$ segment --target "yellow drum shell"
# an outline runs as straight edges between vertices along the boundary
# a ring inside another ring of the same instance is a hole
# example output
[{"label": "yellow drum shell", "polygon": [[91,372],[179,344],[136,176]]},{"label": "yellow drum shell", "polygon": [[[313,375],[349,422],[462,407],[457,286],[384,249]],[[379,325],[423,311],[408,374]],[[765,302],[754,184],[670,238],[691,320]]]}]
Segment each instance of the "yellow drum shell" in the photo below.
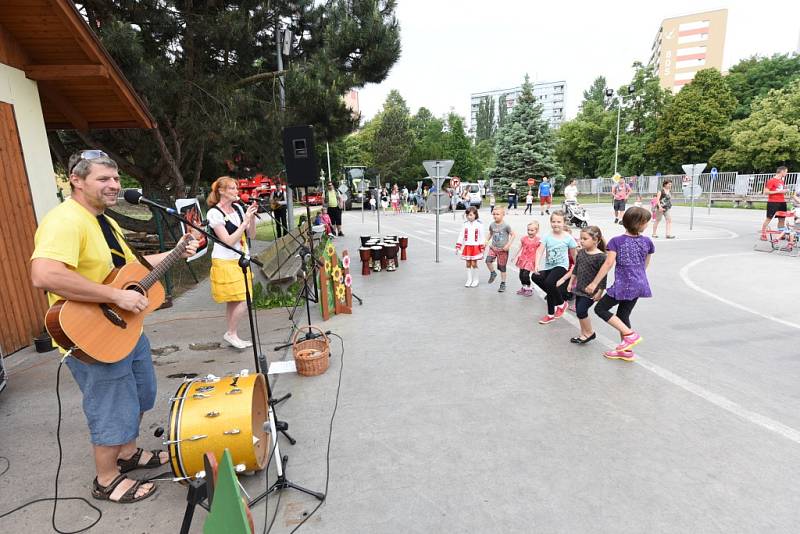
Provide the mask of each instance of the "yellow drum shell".
[{"label": "yellow drum shell", "polygon": [[234,464],[244,464],[247,470],[262,470],[266,464],[270,448],[269,435],[263,428],[268,418],[267,395],[264,377],[260,373],[246,376],[224,376],[215,381],[199,379],[184,383],[178,388],[170,410],[168,447],[172,471],[177,478],[194,478],[197,473],[204,470],[203,455],[207,452],[213,452],[219,460],[226,448],[230,450]]}]

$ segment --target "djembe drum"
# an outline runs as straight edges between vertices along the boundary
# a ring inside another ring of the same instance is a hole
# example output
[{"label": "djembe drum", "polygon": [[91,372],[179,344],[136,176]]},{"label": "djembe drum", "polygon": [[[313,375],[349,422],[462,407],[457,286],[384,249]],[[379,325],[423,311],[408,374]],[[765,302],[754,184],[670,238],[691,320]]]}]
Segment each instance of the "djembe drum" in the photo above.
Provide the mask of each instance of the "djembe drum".
[{"label": "djembe drum", "polygon": [[362,262],[362,275],[366,276],[370,274],[371,264],[371,248],[364,246],[359,248],[359,255]]},{"label": "djembe drum", "polygon": [[384,247],[384,252],[386,257],[387,265],[386,269],[390,272],[395,271],[397,267],[397,260],[399,248],[399,244],[392,242],[388,242]]},{"label": "djembe drum", "polygon": [[400,258],[403,262],[407,260],[407,254],[406,250],[408,247],[408,237],[406,236],[402,236],[400,237],[399,238],[399,245],[401,252]]},{"label": "djembe drum", "polygon": [[383,245],[375,245],[371,247],[370,246],[372,265],[374,272],[380,272],[382,268],[383,256]]},{"label": "djembe drum", "polygon": [[371,236],[367,235],[361,235],[360,237],[361,245],[362,247],[366,247],[368,242],[372,239]]}]

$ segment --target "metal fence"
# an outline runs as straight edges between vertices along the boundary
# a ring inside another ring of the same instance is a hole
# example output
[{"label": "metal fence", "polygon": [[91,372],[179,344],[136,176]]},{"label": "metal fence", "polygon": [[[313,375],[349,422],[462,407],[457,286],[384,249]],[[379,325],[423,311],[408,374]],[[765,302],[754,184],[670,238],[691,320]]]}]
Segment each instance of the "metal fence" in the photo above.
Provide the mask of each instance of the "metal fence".
[{"label": "metal fence", "polygon": [[[766,201],[766,197],[763,192],[766,181],[772,178],[775,174],[740,174],[735,172],[718,173],[715,178],[709,173],[704,173],[698,176],[696,183],[702,188],[702,195],[694,201],[698,204],[712,204],[716,201],[732,201],[736,205],[743,203],[748,205],[756,201]],[[673,182],[672,190],[673,198],[678,199],[686,199],[683,189],[683,182],[685,175],[665,175],[661,176],[641,176],[625,179],[633,189],[634,193],[640,195],[644,200],[658,192],[663,181],[668,178]],[[614,182],[612,178],[598,178],[594,179],[580,179],[577,184],[579,193],[585,195],[610,196]],[[788,190],[800,192],[797,188],[800,173],[790,173],[785,176],[785,185]]]}]

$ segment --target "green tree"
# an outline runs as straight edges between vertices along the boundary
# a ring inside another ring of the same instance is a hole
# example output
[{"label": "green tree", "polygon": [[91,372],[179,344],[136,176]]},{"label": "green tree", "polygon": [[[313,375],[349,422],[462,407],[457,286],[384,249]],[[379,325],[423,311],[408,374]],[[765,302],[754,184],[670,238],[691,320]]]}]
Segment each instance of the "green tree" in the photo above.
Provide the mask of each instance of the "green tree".
[{"label": "green tree", "polygon": [[743,60],[731,67],[725,79],[733,94],[738,101],[738,105],[733,115],[733,119],[743,119],[749,115],[752,101],[757,97],[766,95],[771,89],[779,89],[785,87],[794,80],[800,78],[800,55],[782,54],[776,54],[770,57],[764,57],[754,56]]},{"label": "green tree", "polygon": [[533,96],[533,88],[526,74],[521,93],[505,124],[499,128],[496,138],[496,165],[493,171],[493,175],[496,184],[502,191],[515,181],[519,186],[531,177],[540,177],[544,175],[555,177],[559,170],[555,154],[555,137],[549,128],[546,120],[542,118],[542,109]]},{"label": "green tree", "polygon": [[465,132],[462,118],[456,114],[451,112],[447,118],[447,133],[445,139],[445,155],[446,159],[454,159],[454,164],[450,172],[450,176],[457,176],[467,181],[474,181],[478,176],[479,171],[478,162],[474,153],[472,142]]},{"label": "green tree", "polygon": [[[664,113],[671,98],[671,93],[661,87],[660,82],[654,69],[635,61],[633,65],[634,75],[630,83],[618,89],[617,95],[626,95],[625,104],[621,112],[620,127],[619,152],[617,170],[621,175],[646,174],[654,173],[659,170],[658,163],[647,156],[648,147],[655,143],[659,119]],[[602,155],[599,162],[600,175],[611,175],[614,168],[614,155],[616,136],[616,117],[614,117],[612,129],[604,141]],[[634,86],[634,95],[628,95],[629,86]],[[615,97],[615,103],[619,103],[619,97]],[[611,115],[616,115],[613,109]]]},{"label": "green tree", "polygon": [[575,119],[563,123],[557,133],[556,155],[563,171],[568,177],[593,178],[601,175],[600,162],[604,141],[609,135],[610,129],[614,127],[614,118],[611,113],[605,110],[602,105],[593,100],[583,102],[581,109]]},{"label": "green tree", "polygon": [[736,100],[719,72],[714,69],[705,69],[698,72],[692,82],[686,85],[671,101],[658,121],[656,139],[649,147],[649,154],[664,165],[664,170],[671,172],[679,172],[683,163],[706,162],[718,150],[726,146],[725,132],[730,123],[731,116],[736,106]]},{"label": "green tree", "polygon": [[[136,179],[150,196],[183,196],[184,186],[196,188],[199,183],[227,172],[223,162],[238,154],[238,160],[275,174],[282,169],[281,128],[288,124],[314,124],[317,141],[334,140],[352,131],[358,123],[341,101],[345,91],[383,80],[400,54],[399,27],[394,14],[396,0],[330,0],[321,4],[312,0],[185,0],[146,1],[86,0],[77,2],[79,9],[148,106],[159,126],[153,131],[121,130],[50,134],[53,155],[62,165],[70,151],[88,145],[104,149],[120,163],[122,171]],[[292,30],[295,36],[285,72],[286,110],[280,110],[275,45],[275,26]]]},{"label": "green tree", "polygon": [[371,149],[375,166],[381,174],[384,181],[404,181],[410,178],[408,172],[413,140],[410,124],[409,110],[403,98],[397,90],[392,90],[387,96],[381,115],[380,123],[375,134]]},{"label": "green tree", "polygon": [[498,100],[498,117],[497,122],[496,131],[500,129],[506,122],[508,117],[507,94],[502,94]]},{"label": "green tree", "polygon": [[475,139],[476,143],[493,138],[495,134],[495,102],[493,97],[484,97],[480,101],[476,117],[476,124]]},{"label": "green tree", "polygon": [[598,76],[593,82],[589,89],[583,91],[583,102],[594,102],[603,107],[607,107],[609,103],[609,99],[606,95],[607,82],[605,76]]},{"label": "green tree", "polygon": [[787,87],[779,90],[773,90],[763,97],[757,97],[752,103],[752,111],[748,117],[732,123],[728,131],[731,146],[717,151],[711,158],[712,164],[720,168],[749,172],[772,172],[778,165],[786,165],[795,170],[800,166],[800,80],[796,80]]},{"label": "green tree", "polygon": [[477,179],[488,179],[495,165],[495,143],[494,139],[486,139],[475,144],[474,148],[474,152],[477,165]]}]

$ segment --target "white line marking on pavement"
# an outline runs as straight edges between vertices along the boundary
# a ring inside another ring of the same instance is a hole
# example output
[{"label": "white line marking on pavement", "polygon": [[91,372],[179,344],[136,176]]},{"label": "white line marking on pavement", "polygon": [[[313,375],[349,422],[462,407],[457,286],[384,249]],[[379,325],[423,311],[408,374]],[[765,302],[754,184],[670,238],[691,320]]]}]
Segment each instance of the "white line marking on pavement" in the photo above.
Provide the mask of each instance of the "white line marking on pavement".
[{"label": "white line marking on pavement", "polygon": [[689,263],[682,268],[679,273],[681,278],[686,285],[692,289],[708,297],[712,298],[737,309],[747,312],[765,319],[771,321],[800,330],[800,325],[772,315],[762,313],[753,309],[720,296],[699,286],[692,281],[689,275],[690,269],[707,260],[716,258],[749,255],[757,254],[754,252],[744,252],[746,253],[725,254],[713,255],[700,258]]},{"label": "white line marking on pavement", "polygon": [[[800,445],[800,431],[758,413],[749,410],[721,395],[712,392],[672,372],[637,355],[635,363],[670,383],[683,389],[714,405],[747,421],[779,435]],[[753,252],[734,254],[726,254],[698,259],[681,269],[681,276],[690,287],[733,306],[782,323],[798,328],[800,326],[759,313],[737,304],[721,298],[696,286],[684,272],[694,265],[711,257],[745,255]],[[617,343],[600,333],[596,339],[612,350]],[[570,315],[565,315],[561,317],[578,329],[579,325],[577,318]],[[417,239],[435,245],[435,242],[421,238]],[[438,245],[443,249],[452,251],[452,247]],[[517,270],[516,266],[509,266],[513,269]],[[540,291],[538,287],[534,286],[536,290]]]}]

